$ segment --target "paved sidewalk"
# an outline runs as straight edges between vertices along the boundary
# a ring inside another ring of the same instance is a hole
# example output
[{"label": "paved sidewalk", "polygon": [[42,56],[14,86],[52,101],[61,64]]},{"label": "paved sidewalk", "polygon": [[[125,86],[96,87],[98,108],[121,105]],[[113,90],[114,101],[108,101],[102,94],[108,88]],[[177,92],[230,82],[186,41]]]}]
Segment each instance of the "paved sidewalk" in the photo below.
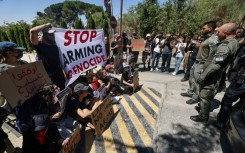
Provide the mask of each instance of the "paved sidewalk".
[{"label": "paved sidewalk", "polygon": [[[185,92],[189,86],[188,81],[184,82],[179,81],[184,77],[184,73],[174,76],[171,73],[167,74],[160,72],[155,71],[153,72],[146,71],[140,73],[140,84],[144,84],[148,86],[159,90],[162,94],[161,102],[158,114],[157,124],[156,125],[153,140],[153,148],[154,152],[159,153],[225,153],[229,153],[231,152],[227,141],[224,134],[220,134],[220,133],[213,125],[220,106],[220,102],[225,92],[218,93],[215,98],[212,102],[212,108],[210,111],[210,118],[209,123],[205,125],[193,122],[189,117],[193,115],[197,115],[197,112],[194,108],[195,104],[191,105],[186,104],[187,97],[180,96],[180,92]],[[174,66],[172,61],[171,68],[175,67]]]}]

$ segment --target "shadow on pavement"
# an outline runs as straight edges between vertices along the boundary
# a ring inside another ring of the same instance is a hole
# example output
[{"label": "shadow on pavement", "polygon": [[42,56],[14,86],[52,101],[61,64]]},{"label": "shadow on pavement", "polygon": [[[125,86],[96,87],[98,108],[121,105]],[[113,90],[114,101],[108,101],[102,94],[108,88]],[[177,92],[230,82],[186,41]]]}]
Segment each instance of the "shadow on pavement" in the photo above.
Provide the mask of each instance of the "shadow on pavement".
[{"label": "shadow on pavement", "polygon": [[137,144],[136,146],[132,145],[125,145],[125,143],[120,141],[121,140],[116,139],[110,140],[112,139],[104,139],[104,141],[107,141],[109,143],[114,143],[116,147],[115,149],[116,151],[121,153],[121,152],[125,151],[121,148],[126,148],[130,150],[132,149],[133,150],[137,150],[138,153],[153,153],[153,151],[152,147],[138,146]]},{"label": "shadow on pavement", "polygon": [[[157,148],[155,148],[155,152],[160,153],[207,153],[215,151],[221,144],[222,150],[229,150],[228,146],[227,141],[224,135],[220,134],[220,132],[212,125],[212,121],[208,124],[204,125],[205,126],[201,128],[199,127],[188,127],[184,125],[180,124],[173,124],[172,126],[173,132],[168,134],[158,135],[157,139],[153,141],[156,145],[157,143]],[[224,152],[224,153],[228,153],[229,151],[228,152]]]}]

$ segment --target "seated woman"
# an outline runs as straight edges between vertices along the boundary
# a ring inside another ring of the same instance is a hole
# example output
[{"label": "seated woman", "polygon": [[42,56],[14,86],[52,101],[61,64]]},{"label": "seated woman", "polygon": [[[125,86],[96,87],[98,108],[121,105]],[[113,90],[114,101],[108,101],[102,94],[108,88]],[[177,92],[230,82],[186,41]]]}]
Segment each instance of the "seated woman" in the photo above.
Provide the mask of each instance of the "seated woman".
[{"label": "seated woman", "polygon": [[[90,100],[86,97],[88,97],[88,92],[89,86],[85,86],[84,84],[79,83],[77,84],[76,84],[73,90],[73,94],[69,96],[68,95],[67,102],[65,112],[72,118],[70,126],[76,126],[79,122],[83,127],[87,126],[93,129],[94,129],[94,127],[91,123],[91,115],[94,110],[102,103],[100,100],[93,98],[95,99]],[[74,122],[75,120],[75,124]]]},{"label": "seated woman", "polygon": [[50,116],[49,108],[49,104],[54,101],[54,94],[52,93],[58,92],[59,88],[52,84],[47,84],[49,85],[44,85],[40,90],[36,96],[35,103],[31,109],[32,112],[30,112],[32,117],[32,127],[25,133],[25,137],[23,134],[23,141],[22,152],[29,153],[33,152],[34,149],[36,153],[37,152],[39,153],[47,152],[59,152],[62,147],[63,146],[67,143],[69,138],[63,139],[59,132],[59,131],[56,125],[52,120]]},{"label": "seated woman", "polygon": [[89,73],[87,77],[87,80],[89,84],[88,95],[89,93],[89,98],[94,98],[92,97],[97,95],[96,93],[100,86],[101,86],[100,82],[98,82],[98,79],[95,73]]},{"label": "seated woman", "polygon": [[121,90],[119,86],[114,84],[113,85],[114,79],[115,78],[109,78],[107,73],[105,69],[99,69],[101,70],[97,71],[96,75],[99,80],[97,81],[101,84],[104,84],[105,86],[106,92],[107,90],[107,95],[110,94],[111,96],[116,95],[118,95],[119,94]]},{"label": "seated woman", "polygon": [[70,137],[72,133],[72,131],[67,128],[66,125],[66,118],[64,112],[65,107],[67,98],[68,95],[71,94],[71,90],[70,88],[66,89],[69,91],[59,100],[58,100],[57,96],[60,92],[60,88],[58,87],[54,84],[45,84],[40,90],[39,94],[46,103],[47,103],[48,107],[48,112],[50,117],[53,122],[55,122],[59,130],[62,137],[65,138]]}]

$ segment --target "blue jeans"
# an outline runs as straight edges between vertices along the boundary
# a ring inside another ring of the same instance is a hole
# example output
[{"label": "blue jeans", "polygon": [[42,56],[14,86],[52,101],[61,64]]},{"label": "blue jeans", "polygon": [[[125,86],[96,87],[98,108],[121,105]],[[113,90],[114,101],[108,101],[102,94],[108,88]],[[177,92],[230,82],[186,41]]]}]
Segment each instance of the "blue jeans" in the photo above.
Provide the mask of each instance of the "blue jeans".
[{"label": "blue jeans", "polygon": [[[158,66],[158,61],[160,57],[160,53],[156,53],[158,52],[153,51],[153,55],[152,60],[151,68],[154,68]],[[156,60],[156,64],[155,62]],[[154,66],[154,64],[155,64],[155,65]]]},{"label": "blue jeans", "polygon": [[[165,71],[169,71],[170,67],[171,57],[172,57],[172,53],[168,54],[162,54],[162,72]],[[166,63],[167,61],[167,65]],[[166,68],[165,66],[166,64]]]},{"label": "blue jeans", "polygon": [[181,61],[182,63],[183,57],[176,57],[175,60],[175,71],[173,71],[177,74],[179,70],[180,65]]}]

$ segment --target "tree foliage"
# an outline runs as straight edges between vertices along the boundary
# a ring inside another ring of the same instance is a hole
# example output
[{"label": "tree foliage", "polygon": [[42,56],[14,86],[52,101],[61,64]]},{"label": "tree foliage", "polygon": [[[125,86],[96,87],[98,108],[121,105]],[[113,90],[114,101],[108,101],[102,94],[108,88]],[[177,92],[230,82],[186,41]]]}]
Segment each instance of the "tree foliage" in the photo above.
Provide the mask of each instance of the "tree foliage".
[{"label": "tree foliage", "polygon": [[77,29],[84,29],[84,26],[81,19],[80,18],[76,18],[74,24],[74,28]]},{"label": "tree foliage", "polygon": [[39,25],[41,24],[50,22],[51,23],[55,26],[57,26],[61,25],[61,22],[72,23],[74,23],[75,19],[79,17],[81,15],[85,15],[86,11],[94,13],[97,12],[103,12],[103,11],[102,7],[97,6],[93,4],[90,4],[79,1],[65,1],[62,3],[53,4],[44,9],[44,13],[40,12],[37,12],[37,14],[36,18],[33,22],[33,26]]},{"label": "tree foliage", "polygon": [[[227,22],[239,22],[243,18],[245,19],[244,9],[245,9],[245,0],[208,0],[169,0],[162,4],[158,4],[156,0],[145,0],[142,2],[138,3],[138,5],[134,6],[129,9],[128,13],[124,14],[123,19],[123,29],[128,30],[134,29],[139,35],[143,37],[147,33],[154,31],[163,32],[163,33],[180,34],[188,36],[191,36],[199,32],[201,26],[204,22],[212,20],[216,21],[220,24]],[[136,23],[138,24],[131,24]]]},{"label": "tree foliage", "polygon": [[23,47],[26,48],[27,51],[32,51],[31,43],[30,42],[29,37],[29,33],[30,25],[23,21],[18,21],[18,23],[6,23],[5,25],[1,26],[0,27],[0,41],[9,41],[17,43],[18,45]]}]

